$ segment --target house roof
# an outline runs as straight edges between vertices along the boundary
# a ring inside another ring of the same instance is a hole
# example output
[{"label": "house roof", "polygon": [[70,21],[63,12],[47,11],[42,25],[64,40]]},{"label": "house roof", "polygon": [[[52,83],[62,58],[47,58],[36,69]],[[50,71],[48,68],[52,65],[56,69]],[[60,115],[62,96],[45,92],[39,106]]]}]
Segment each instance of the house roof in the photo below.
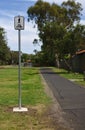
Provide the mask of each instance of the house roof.
[{"label": "house roof", "polygon": [[75,53],[78,55],[79,54],[85,53],[85,50],[81,50]]}]

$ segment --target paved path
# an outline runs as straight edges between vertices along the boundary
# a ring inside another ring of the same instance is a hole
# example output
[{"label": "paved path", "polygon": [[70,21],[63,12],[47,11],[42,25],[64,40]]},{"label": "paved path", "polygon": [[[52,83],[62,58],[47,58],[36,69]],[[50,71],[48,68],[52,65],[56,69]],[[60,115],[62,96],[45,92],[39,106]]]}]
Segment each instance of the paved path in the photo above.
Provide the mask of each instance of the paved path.
[{"label": "paved path", "polygon": [[46,81],[48,85],[51,89],[53,91],[54,95],[58,101],[61,106],[61,107],[66,114],[68,119],[70,119],[68,120],[75,125],[73,125],[75,129],[76,130],[85,130],[85,89],[82,87],[64,78],[60,76],[56,73],[54,73],[51,69],[47,68],[41,68],[41,73]]}]

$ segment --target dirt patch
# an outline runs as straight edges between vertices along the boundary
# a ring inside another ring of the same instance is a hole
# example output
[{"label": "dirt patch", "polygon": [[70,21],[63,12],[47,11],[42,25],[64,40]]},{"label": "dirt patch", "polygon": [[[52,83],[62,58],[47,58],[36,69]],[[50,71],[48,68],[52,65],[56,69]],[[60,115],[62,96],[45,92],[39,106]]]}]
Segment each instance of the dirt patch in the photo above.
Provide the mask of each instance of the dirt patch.
[{"label": "dirt patch", "polygon": [[52,103],[48,106],[45,116],[50,118],[50,121],[52,122],[50,122],[54,129],[52,130],[74,130],[73,127],[72,129],[69,123],[70,122],[66,122],[68,121],[64,118],[65,116],[65,112],[63,112],[58,102],[55,98],[51,90],[48,86],[43,77],[42,76],[41,74],[42,80],[42,81],[45,87],[45,91],[47,94],[47,95],[51,97],[52,101]]},{"label": "dirt patch", "polygon": [[[26,129],[24,128],[31,130],[71,130],[67,122],[64,120],[63,115],[64,114],[61,109],[59,105],[56,101],[57,100],[53,100],[53,101],[50,105],[46,106],[42,104],[38,104],[35,106],[28,106],[28,112],[17,113],[13,113],[13,112],[12,108],[14,107],[8,107],[4,108],[3,114],[8,115],[10,114],[10,118],[11,118],[9,122],[11,122],[12,127],[11,125],[10,128],[17,126],[17,130],[18,130],[18,127],[22,129]],[[7,120],[7,124],[5,120],[5,123],[7,126],[8,122]],[[49,90],[48,91],[49,93]],[[2,124],[3,126],[3,123]]]}]

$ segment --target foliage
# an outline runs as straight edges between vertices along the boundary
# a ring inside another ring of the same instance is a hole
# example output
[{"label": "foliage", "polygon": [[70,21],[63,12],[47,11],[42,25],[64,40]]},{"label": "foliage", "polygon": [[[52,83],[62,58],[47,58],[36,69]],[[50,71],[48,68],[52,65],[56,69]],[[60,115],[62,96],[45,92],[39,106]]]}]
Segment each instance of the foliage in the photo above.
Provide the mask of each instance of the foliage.
[{"label": "foliage", "polygon": [[[35,21],[35,25],[36,23],[38,28],[38,33],[39,37],[43,44],[42,44],[41,48],[44,56],[46,60],[44,61],[48,61],[49,65],[54,64],[55,64],[56,57],[56,53],[59,60],[59,58],[64,60],[67,55],[71,55],[71,56],[81,47],[82,50],[84,46],[82,45],[84,42],[84,37],[85,27],[79,24],[80,17],[82,9],[80,3],[76,2],[73,0],[69,0],[66,2],[64,2],[60,5],[54,4],[56,3],[51,4],[47,2],[43,2],[42,0],[38,0],[35,4],[35,5],[30,7],[27,12],[28,14],[28,21]],[[36,44],[38,43],[36,39],[34,42]],[[77,24],[74,26],[75,22]],[[76,36],[79,35],[79,38]]]},{"label": "foliage", "polygon": [[[17,65],[19,61],[19,52],[17,51],[10,51],[11,58],[10,59],[9,63],[15,65]],[[32,54],[22,53],[21,51],[21,62],[24,63],[28,62],[28,60],[32,60]]]},{"label": "foliage", "polygon": [[29,55],[25,53],[22,53],[21,60],[23,62],[27,62],[28,58],[29,60]]},{"label": "foliage", "polygon": [[[76,0],[68,0],[67,2],[63,2],[61,6],[65,9],[65,14],[64,21],[65,21],[67,25],[71,25],[69,26],[70,28],[72,24],[73,26],[73,23],[79,21],[80,20],[81,10],[82,12],[81,4],[77,2],[74,1]],[[65,18],[66,18],[66,19],[65,20]]]},{"label": "foliage", "polygon": [[10,50],[8,46],[7,45],[7,41],[4,29],[0,27],[0,64],[8,64],[10,56]]},{"label": "foliage", "polygon": [[[75,27],[74,32],[74,34],[75,38],[74,36],[77,47],[76,45],[76,47],[77,51],[78,49],[81,50],[85,49],[85,25],[79,25],[79,24]],[[79,44],[78,45],[78,43],[79,43]]]},{"label": "foliage", "polygon": [[18,63],[18,58],[19,60],[18,56],[19,58],[18,54],[19,56],[18,51],[12,51],[10,52],[11,54],[10,64],[11,64],[17,65]]}]

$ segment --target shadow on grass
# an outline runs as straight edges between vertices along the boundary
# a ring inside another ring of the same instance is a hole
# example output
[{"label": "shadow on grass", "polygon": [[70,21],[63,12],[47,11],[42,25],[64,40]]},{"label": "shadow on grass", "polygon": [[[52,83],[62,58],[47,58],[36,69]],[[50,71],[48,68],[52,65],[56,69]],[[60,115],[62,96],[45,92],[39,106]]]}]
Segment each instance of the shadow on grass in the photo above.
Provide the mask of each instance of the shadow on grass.
[{"label": "shadow on grass", "polygon": [[50,68],[40,68],[41,73],[44,74],[69,74],[69,72],[55,72]]},{"label": "shadow on grass", "polygon": [[36,73],[27,73],[27,75],[38,75],[40,73],[36,72],[38,73],[34,72]]},{"label": "shadow on grass", "polygon": [[58,74],[55,72],[53,72],[51,68],[40,68],[40,72],[43,74]]},{"label": "shadow on grass", "polygon": [[58,74],[70,74],[70,72],[55,72]]}]

